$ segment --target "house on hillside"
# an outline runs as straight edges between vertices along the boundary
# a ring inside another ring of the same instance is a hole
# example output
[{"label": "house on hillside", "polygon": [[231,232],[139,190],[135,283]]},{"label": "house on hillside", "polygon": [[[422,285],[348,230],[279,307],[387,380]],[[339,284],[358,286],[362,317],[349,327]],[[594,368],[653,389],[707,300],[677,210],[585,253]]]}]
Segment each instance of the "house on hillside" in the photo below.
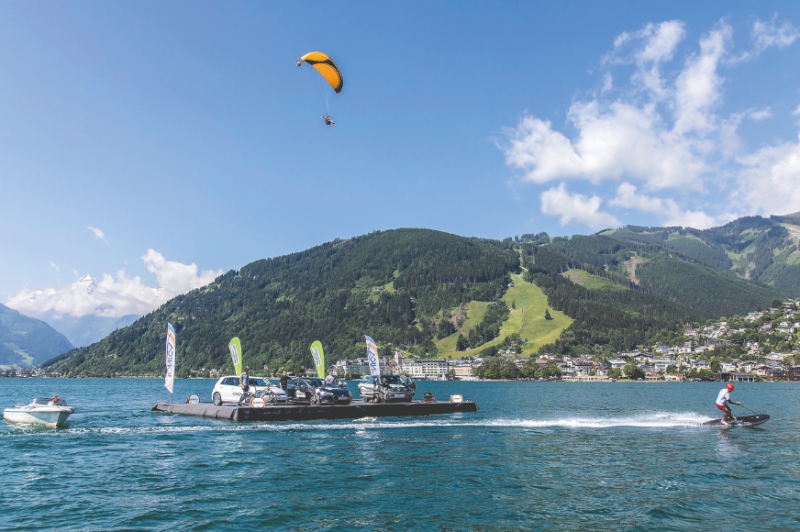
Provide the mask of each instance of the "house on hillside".
[{"label": "house on hillside", "polygon": [[721,372],[716,374],[716,382],[755,382],[756,378],[754,374],[743,372]]}]

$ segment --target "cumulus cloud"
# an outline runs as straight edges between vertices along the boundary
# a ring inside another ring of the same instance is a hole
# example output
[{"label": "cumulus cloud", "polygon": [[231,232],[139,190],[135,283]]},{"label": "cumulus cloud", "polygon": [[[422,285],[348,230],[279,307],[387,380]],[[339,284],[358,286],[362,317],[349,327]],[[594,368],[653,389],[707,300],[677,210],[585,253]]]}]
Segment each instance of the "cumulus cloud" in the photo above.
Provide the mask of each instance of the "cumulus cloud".
[{"label": "cumulus cloud", "polygon": [[168,261],[157,251],[150,249],[141,257],[150,272],[154,273],[159,285],[155,287],[147,286],[139,276],[128,276],[124,270],[118,270],[116,277],[106,273],[97,279],[88,274],[68,287],[58,290],[52,288],[30,291],[24,290],[4,303],[10,307],[31,314],[52,313],[77,317],[92,315],[104,317],[119,317],[131,314],[142,315],[160,306],[170,299],[193,289],[207,285],[223,272],[204,269],[201,273],[195,264],[188,265],[172,261]]},{"label": "cumulus cloud", "polygon": [[91,231],[95,236],[98,239],[110,246],[109,242],[106,238],[103,231],[99,229],[92,226],[87,226],[87,229]]},{"label": "cumulus cloud", "polygon": [[635,64],[637,68],[631,79],[634,84],[640,86],[650,92],[652,96],[659,98],[663,97],[665,93],[661,77],[661,65],[665,62],[671,60],[677,46],[685,38],[685,24],[680,21],[668,21],[658,24],[648,24],[642,29],[634,33],[624,32],[615,39],[613,50],[603,58],[602,64]]},{"label": "cumulus cloud", "polygon": [[524,179],[536,183],[567,179],[587,180],[596,183],[628,177],[644,181],[653,189],[672,187],[700,187],[699,176],[708,170],[707,164],[695,153],[691,141],[664,128],[660,117],[653,105],[641,107],[628,103],[615,102],[605,105],[597,101],[573,103],[567,116],[580,134],[573,141],[552,128],[552,123],[530,116],[523,117],[517,127],[506,131],[508,142],[505,151],[507,164],[524,172]]},{"label": "cumulus cloud", "polygon": [[[792,45],[800,34],[790,23],[779,21],[777,16],[766,22],[756,19],[752,27],[750,52],[734,55],[734,30],[724,19],[704,33],[696,44],[684,43],[687,33],[685,22],[675,20],[648,24],[638,31],[621,33],[614,41],[610,51],[600,59],[602,69],[597,92],[576,96],[567,111],[567,122],[563,129],[533,114],[523,114],[516,126],[503,129],[505,140],[499,143],[507,165],[517,171],[521,182],[537,185],[561,183],[540,194],[542,214],[558,216],[562,223],[583,223],[592,228],[609,225],[614,214],[599,210],[604,200],[610,209],[630,209],[650,214],[667,224],[705,228],[724,223],[739,215],[784,213],[800,210],[797,158],[799,144],[793,142],[763,147],[750,155],[741,136],[748,121],[761,121],[773,118],[772,107],[761,103],[750,108],[722,112],[725,105],[723,68],[734,68],[745,57],[753,59],[770,47],[780,49]],[[588,182],[594,189],[588,196],[569,194],[564,183],[570,181]],[[622,64],[634,67],[627,83],[620,84],[610,71]],[[770,191],[782,193],[780,200],[769,201]],[[585,212],[571,213],[564,210],[570,205]],[[800,115],[800,105],[793,114]]]},{"label": "cumulus cloud", "polygon": [[779,49],[787,47],[793,44],[796,39],[800,37],[800,33],[790,22],[782,21],[779,25],[776,13],[770,21],[764,22],[759,19],[755,20],[751,34],[753,41],[753,49],[744,53],[740,56],[733,59],[734,62],[752,59],[754,59],[769,48],[774,47]]},{"label": "cumulus cloud", "polygon": [[654,214],[664,220],[664,225],[671,226],[693,227],[699,229],[705,229],[721,225],[733,219],[735,215],[727,213],[717,217],[709,215],[702,211],[683,210],[677,202],[670,198],[663,199],[638,193],[636,187],[629,183],[623,183],[618,187],[616,197],[610,200],[609,204],[650,214]]},{"label": "cumulus cloud", "polygon": [[548,215],[559,216],[561,225],[566,225],[576,222],[586,225],[596,230],[603,228],[621,225],[614,216],[600,210],[602,200],[597,196],[588,197],[580,194],[569,194],[563,182],[557,187],[551,188],[541,194],[542,212]]},{"label": "cumulus cloud", "polygon": [[775,146],[767,146],[751,154],[741,156],[737,160],[743,167],[738,187],[733,197],[741,209],[751,214],[791,213],[800,211],[800,137],[797,142],[788,142]]},{"label": "cumulus cloud", "polygon": [[714,116],[711,112],[721,99],[720,87],[724,80],[716,71],[722,57],[731,41],[732,33],[730,26],[722,23],[700,40],[700,53],[690,57],[675,84],[675,96],[676,116],[674,131],[680,135],[692,132],[706,133],[714,128]]}]

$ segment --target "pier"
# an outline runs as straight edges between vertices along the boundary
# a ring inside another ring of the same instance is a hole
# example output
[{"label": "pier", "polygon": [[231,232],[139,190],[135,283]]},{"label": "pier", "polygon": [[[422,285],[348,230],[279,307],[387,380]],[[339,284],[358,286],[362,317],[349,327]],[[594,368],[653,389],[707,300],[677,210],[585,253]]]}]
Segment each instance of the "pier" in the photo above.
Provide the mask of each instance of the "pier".
[{"label": "pier", "polygon": [[347,405],[305,405],[291,404],[270,405],[260,408],[227,405],[217,406],[212,403],[173,403],[159,402],[152,408],[152,412],[169,412],[177,414],[238,421],[301,421],[325,419],[348,419],[368,417],[419,416],[476,412],[479,408],[475,402],[465,401],[460,403],[448,402],[375,403],[366,403],[360,400],[355,400]]}]

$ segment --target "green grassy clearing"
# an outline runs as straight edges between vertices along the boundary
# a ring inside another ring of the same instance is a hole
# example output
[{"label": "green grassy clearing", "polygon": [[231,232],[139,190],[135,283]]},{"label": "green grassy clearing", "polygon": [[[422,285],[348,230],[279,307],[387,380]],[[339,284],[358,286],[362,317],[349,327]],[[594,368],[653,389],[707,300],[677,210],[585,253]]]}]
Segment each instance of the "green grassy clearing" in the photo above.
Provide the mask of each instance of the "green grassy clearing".
[{"label": "green grassy clearing", "polygon": [[571,269],[561,274],[573,282],[590,290],[610,290],[623,291],[627,289],[610,280],[605,278],[599,277],[583,270]]},{"label": "green grassy clearing", "polygon": [[436,342],[440,357],[454,358],[462,356],[474,356],[487,347],[501,344],[504,338],[513,333],[519,333],[523,339],[527,339],[521,355],[526,357],[536,353],[540,347],[556,340],[564,329],[571,325],[572,319],[560,312],[550,309],[551,320],[544,320],[544,312],[548,307],[546,295],[535,285],[524,281],[521,275],[512,275],[514,286],[509,288],[502,299],[511,307],[513,302],[517,309],[511,309],[509,320],[503,323],[498,338],[475,349],[461,352],[455,350],[458,334],[466,334],[482,320],[489,302],[470,302],[467,313],[467,319],[458,332]]}]

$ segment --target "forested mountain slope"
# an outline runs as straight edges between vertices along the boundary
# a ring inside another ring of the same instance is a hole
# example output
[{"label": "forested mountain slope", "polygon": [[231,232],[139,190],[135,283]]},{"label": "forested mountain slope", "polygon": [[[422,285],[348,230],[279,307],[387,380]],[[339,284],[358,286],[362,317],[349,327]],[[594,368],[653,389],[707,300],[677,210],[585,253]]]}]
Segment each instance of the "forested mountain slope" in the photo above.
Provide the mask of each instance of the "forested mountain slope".
[{"label": "forested mountain slope", "polygon": [[72,349],[72,344],[62,335],[42,321],[25,316],[14,310],[0,304],[0,365],[21,367],[25,368],[37,365],[55,356]]},{"label": "forested mountain slope", "polygon": [[[546,304],[574,321],[555,343],[542,348],[566,352],[630,349],[681,328],[684,323],[731,315],[767,305],[791,291],[796,243],[792,240],[794,217],[783,220],[746,218],[707,232],[674,228],[624,228],[598,235],[550,238],[544,233],[523,236],[523,241],[467,238],[431,230],[405,229],[380,232],[325,244],[302,252],[254,262],[220,277],[211,284],[174,299],[153,312],[91,346],[77,349],[48,362],[47,366],[64,373],[98,375],[162,373],[166,322],[176,327],[179,375],[201,368],[230,368],[227,344],[233,335],[241,338],[247,363],[258,370],[311,364],[308,346],[316,339],[322,340],[328,360],[363,356],[365,333],[376,339],[383,355],[393,346],[418,356],[434,356],[439,345],[461,342],[461,348],[480,353],[487,346],[498,344],[508,329],[535,336],[539,330],[517,316],[514,298],[507,291],[513,274],[522,274],[548,297]],[[488,315],[459,330],[458,313],[477,300]],[[529,351],[543,344],[542,338],[521,338]],[[759,266],[739,272],[737,265],[745,259]],[[770,281],[771,286],[745,279],[748,275]],[[770,245],[774,251],[770,260],[765,258]]]},{"label": "forested mountain slope", "polygon": [[800,212],[791,215],[766,218],[757,216],[740,218],[722,226],[704,230],[677,227],[655,228],[630,226],[603,233],[610,238],[625,243],[634,243],[666,250],[673,256],[685,261],[698,263],[715,269],[728,271],[740,277],[770,285],[783,295],[791,297],[800,297]]},{"label": "forested mountain slope", "polygon": [[430,230],[400,229],[332,242],[295,254],[256,262],[225,274],[206,287],[175,298],[157,310],[95,344],[71,352],[48,363],[53,369],[76,374],[157,374],[163,371],[164,339],[168,321],[176,328],[179,371],[202,367],[220,368],[229,363],[227,344],[232,336],[241,337],[246,363],[257,368],[310,363],[309,345],[316,339],[322,340],[328,359],[364,356],[364,334],[372,335],[382,348],[391,344],[420,354],[435,353],[435,313],[475,300],[490,301],[503,296],[511,272],[519,271],[519,253],[509,244],[487,240],[465,238]]},{"label": "forested mountain slope", "polygon": [[752,282],[736,276],[731,270],[711,267],[713,251],[700,263],[696,257],[690,258],[657,243],[649,232],[644,239],[622,240],[603,235],[575,236],[568,240],[551,243],[547,248],[562,253],[574,261],[582,263],[581,268],[614,281],[625,287],[669,300],[712,316],[722,316],[746,312],[760,305],[767,305],[774,299],[784,297],[784,292],[774,287],[758,282]]}]

